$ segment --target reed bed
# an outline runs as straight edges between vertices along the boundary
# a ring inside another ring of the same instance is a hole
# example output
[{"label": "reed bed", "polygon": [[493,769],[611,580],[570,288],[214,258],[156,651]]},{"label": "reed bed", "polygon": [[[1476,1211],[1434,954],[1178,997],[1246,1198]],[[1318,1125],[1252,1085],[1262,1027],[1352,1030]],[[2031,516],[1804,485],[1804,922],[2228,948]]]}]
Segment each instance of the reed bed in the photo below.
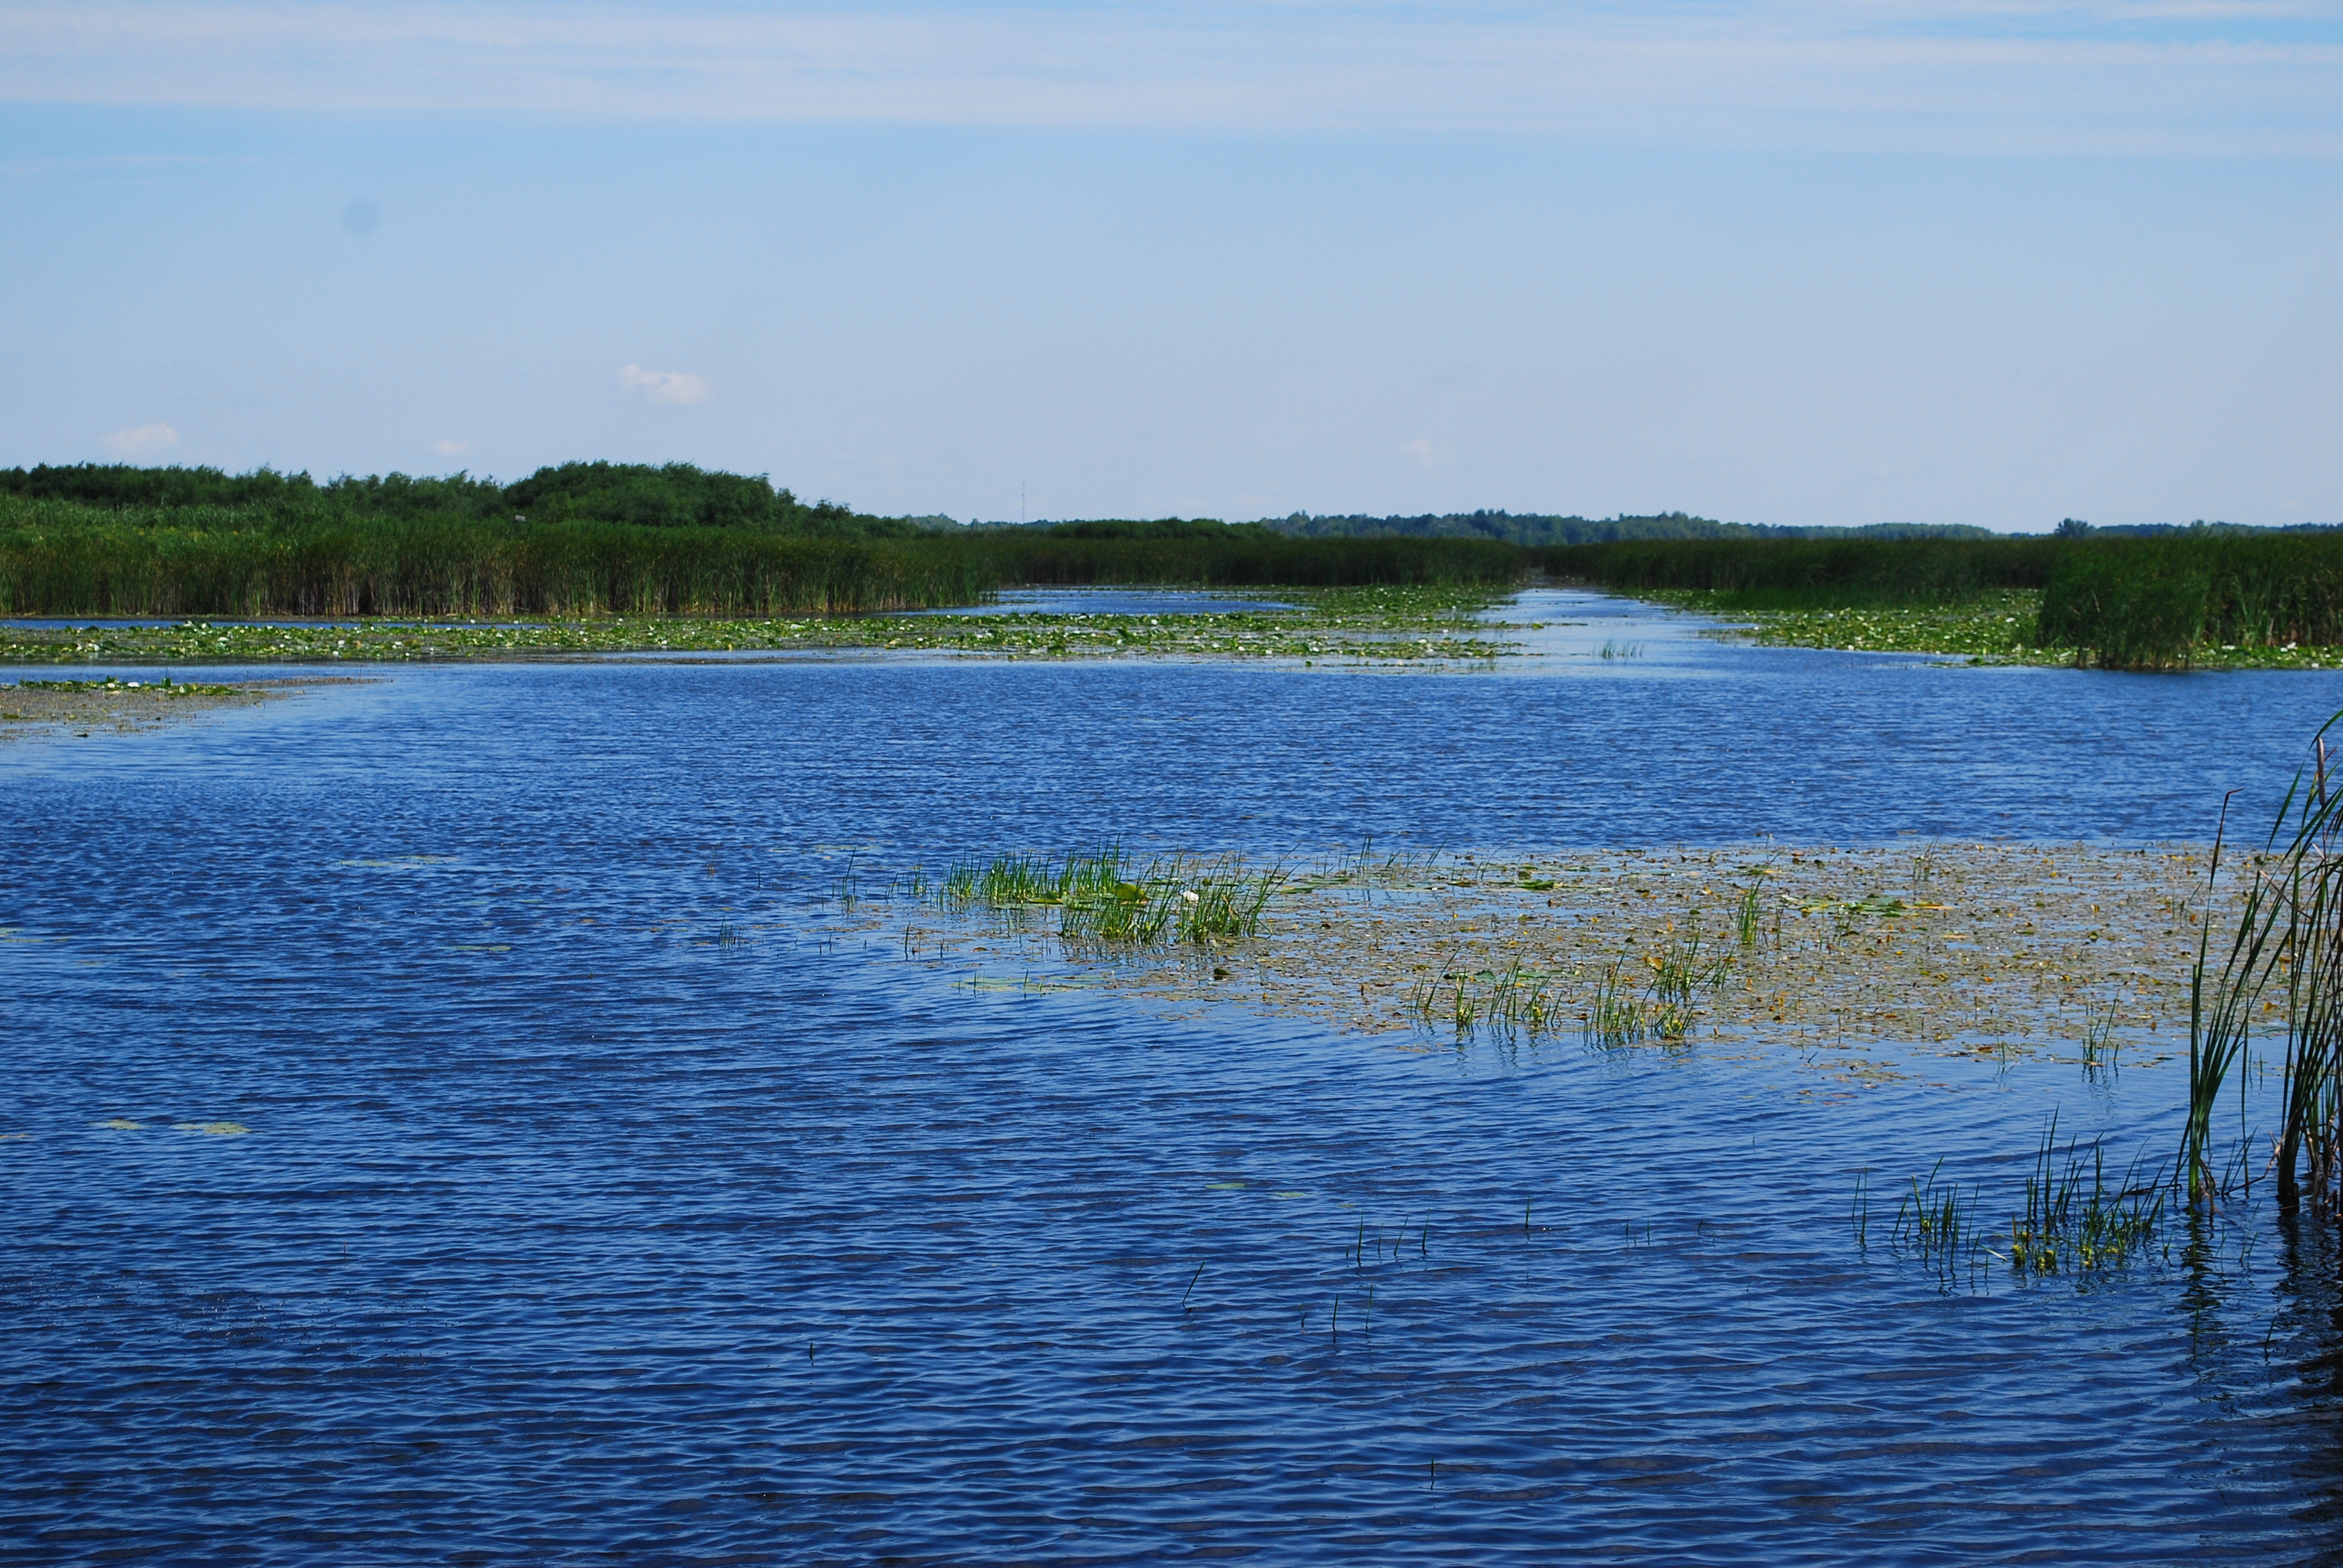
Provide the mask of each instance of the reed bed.
[{"label": "reed bed", "polygon": [[2343,658],[2343,537],[2331,532],[2255,533],[2214,528],[2149,536],[2014,537],[2002,538],[1673,539],[1546,548],[1530,552],[1538,567],[1562,576],[1753,622],[1760,640],[1798,646],[1956,654],[1981,659],[2077,663],[2123,669],[2306,665],[2331,668]]},{"label": "reed bed", "polygon": [[[830,507],[808,508],[752,480],[693,473],[694,484],[670,495],[594,491],[589,516],[567,494],[533,496],[528,481],[509,490],[505,513],[459,486],[416,506],[392,506],[377,496],[297,486],[255,499],[233,483],[213,487],[229,504],[172,496],[113,504],[0,491],[0,614],[27,616],[289,617],[754,616],[857,613],[979,604],[1010,583],[1503,588],[1526,575],[1521,550],[1494,541],[1446,538],[1295,539],[1259,528],[1196,525],[1158,538],[1053,530],[938,531],[900,528]],[[748,516],[730,491],[762,492],[770,515]]]},{"label": "reed bed", "polygon": [[1836,539],[1745,538],[1621,541],[1535,548],[1529,553],[1541,570],[1632,593],[1680,589],[1726,595],[1738,608],[1825,608],[1875,605],[1950,602],[2000,589],[2043,589],[2070,541],[2039,537],[1978,538],[1849,537]]},{"label": "reed bed", "polygon": [[0,516],[0,614],[25,616],[290,617],[460,617],[828,614],[975,604],[1001,585],[997,563],[979,555],[923,547],[920,541],[869,542],[733,530],[577,523],[527,527],[468,519],[302,519],[293,526],[191,526],[175,514],[153,526],[96,518],[60,527],[20,507],[16,517]]}]

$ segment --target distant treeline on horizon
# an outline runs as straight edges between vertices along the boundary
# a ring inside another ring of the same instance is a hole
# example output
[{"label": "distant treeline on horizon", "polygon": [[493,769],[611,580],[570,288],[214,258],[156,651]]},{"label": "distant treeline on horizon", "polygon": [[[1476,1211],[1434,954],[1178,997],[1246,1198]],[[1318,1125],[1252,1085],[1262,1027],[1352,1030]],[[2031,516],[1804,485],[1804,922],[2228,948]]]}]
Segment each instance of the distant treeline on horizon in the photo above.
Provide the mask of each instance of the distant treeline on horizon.
[{"label": "distant treeline on horizon", "polygon": [[[677,463],[659,465],[572,462],[547,467],[508,486],[483,477],[342,476],[324,482],[265,467],[238,475],[206,467],[80,464],[0,469],[0,495],[124,510],[225,511],[551,523],[575,520],[659,528],[713,528],[830,538],[906,538],[939,533],[1021,531],[1093,538],[1180,538],[1222,530],[1252,530],[1297,538],[1483,538],[1526,548],[1670,539],[1767,538],[1983,538],[2012,537],[1973,525],[1886,522],[1861,526],[1755,524],[1722,521],[1677,511],[1600,518],[1484,509],[1456,513],[1378,516],[1299,513],[1232,524],[1213,518],[1091,519],[960,523],[947,516],[892,517],[864,513],[829,499],[808,503],[769,479]],[[2069,518],[2046,532],[2147,537],[2187,532],[2259,533],[2330,531],[2343,525],[2305,523],[2267,528],[2216,521],[2099,527]]]}]

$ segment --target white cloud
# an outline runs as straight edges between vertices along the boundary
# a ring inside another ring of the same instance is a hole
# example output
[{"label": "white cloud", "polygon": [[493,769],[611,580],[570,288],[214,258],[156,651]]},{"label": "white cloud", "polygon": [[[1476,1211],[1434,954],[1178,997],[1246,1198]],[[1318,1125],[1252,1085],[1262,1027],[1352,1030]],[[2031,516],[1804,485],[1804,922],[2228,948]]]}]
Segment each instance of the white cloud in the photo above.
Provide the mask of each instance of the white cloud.
[{"label": "white cloud", "polygon": [[110,433],[102,437],[108,449],[118,457],[130,458],[156,454],[176,447],[179,444],[179,434],[168,424],[158,422]]},{"label": "white cloud", "polygon": [[707,377],[689,373],[649,370],[629,364],[618,372],[618,380],[622,386],[640,391],[647,399],[654,403],[680,406],[695,405],[708,401],[714,394],[714,383]]},{"label": "white cloud", "polygon": [[1595,0],[1541,7],[1489,0],[1432,7],[1384,0],[1147,0],[1111,6],[894,4],[870,8],[641,3],[638,0],[362,0],[331,6],[253,0],[17,0],[0,8],[0,101],[715,119],[1250,128],[1494,128],[1745,144],[1752,136],[1878,147],[1885,141],[1976,148],[2343,151],[2343,34],[2331,0],[1725,0],[1679,6]]},{"label": "white cloud", "polygon": [[1436,447],[1427,439],[1417,439],[1403,444],[1398,449],[1399,455],[1421,467],[1429,467],[1443,465],[1453,460],[1453,452],[1448,448]]},{"label": "white cloud", "polygon": [[474,444],[468,441],[453,439],[439,439],[431,443],[431,449],[441,457],[451,457],[471,451]]}]

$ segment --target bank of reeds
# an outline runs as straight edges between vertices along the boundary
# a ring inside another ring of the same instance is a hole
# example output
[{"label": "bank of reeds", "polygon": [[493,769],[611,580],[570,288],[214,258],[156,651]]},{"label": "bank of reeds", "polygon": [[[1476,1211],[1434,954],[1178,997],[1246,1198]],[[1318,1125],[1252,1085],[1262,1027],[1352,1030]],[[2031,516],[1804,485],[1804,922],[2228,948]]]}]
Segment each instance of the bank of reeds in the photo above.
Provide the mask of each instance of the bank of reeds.
[{"label": "bank of reeds", "polygon": [[1543,570],[1625,592],[1684,591],[1722,595],[1733,608],[1751,610],[1834,608],[1953,601],[1992,590],[2043,588],[2065,541],[2036,537],[1996,538],[1884,538],[1857,537],[1837,539],[1739,538],[1623,541],[1533,549],[1531,558]]},{"label": "bank of reeds", "polygon": [[2014,589],[2040,594],[2032,641],[2038,648],[2072,650],[2077,661],[2112,668],[2151,669],[2185,667],[2208,648],[2343,646],[2343,536],[2328,533],[2252,533],[2208,528],[2159,536],[2037,536],[2000,538],[1692,539],[1629,541],[1538,548],[1530,557],[1541,569],[1626,593],[1694,593],[1725,612],[1791,612],[1954,604]]},{"label": "bank of reeds", "polygon": [[1524,571],[1522,551],[1496,542],[1463,539],[1293,539],[1247,528],[1162,538],[1083,537],[1011,529],[877,538],[733,528],[638,525],[625,521],[361,513],[330,504],[103,508],[75,501],[0,495],[0,614],[192,617],[802,615],[936,608],[980,602],[1003,585],[1173,584],[1217,587],[1506,586]]},{"label": "bank of reeds", "polygon": [[655,528],[608,524],[505,525],[458,519],[345,521],[323,517],[291,526],[206,528],[74,519],[64,528],[19,514],[0,518],[0,614],[81,616],[238,617],[718,615],[829,614],[967,604],[988,597],[1001,581],[991,562],[908,540],[876,543],[719,529]]},{"label": "bank of reeds", "polygon": [[2090,541],[2060,553],[2045,586],[2036,638],[2045,646],[2075,648],[2094,662],[2110,668],[2153,668],[2186,665],[2202,648],[2343,645],[2343,538],[2333,534],[2206,534]]}]

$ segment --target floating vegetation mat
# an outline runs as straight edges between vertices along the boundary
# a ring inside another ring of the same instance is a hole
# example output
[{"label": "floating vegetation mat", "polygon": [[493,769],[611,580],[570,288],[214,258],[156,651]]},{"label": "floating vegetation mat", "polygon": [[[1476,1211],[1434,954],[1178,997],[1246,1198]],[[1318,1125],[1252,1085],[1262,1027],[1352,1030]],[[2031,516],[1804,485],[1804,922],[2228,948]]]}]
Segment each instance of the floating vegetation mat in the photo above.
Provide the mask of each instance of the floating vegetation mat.
[{"label": "floating vegetation mat", "polygon": [[93,732],[137,733],[224,707],[256,705],[325,681],[317,678],[251,680],[229,684],[173,681],[168,679],[24,680],[0,685],[0,742],[30,732],[68,731],[81,736]]},{"label": "floating vegetation mat", "polygon": [[1433,1040],[1480,1033],[1577,1038],[1603,1049],[1742,1040],[1827,1054],[1848,1081],[1874,1081],[1893,1070],[1865,1054],[1872,1047],[1994,1057],[2046,1051],[2104,1068],[2186,1050],[2189,972],[2207,902],[2205,847],[2175,844],[2148,849],[1932,843],[1850,850],[1780,847],[1506,856],[1358,856],[1285,871],[1263,903],[1256,935],[1158,949],[1108,950],[970,902],[957,920],[892,910],[906,955],[1000,970],[1020,964],[1182,1001],[1236,1000],[1361,1031],[1410,1030]]},{"label": "floating vegetation mat", "polygon": [[304,626],[257,626],[196,620],[172,625],[0,627],[0,662],[72,662],[486,659],[620,654],[671,655],[865,650],[927,652],[1014,658],[1172,657],[1400,664],[1487,660],[1520,651],[1503,632],[1478,618],[1501,594],[1477,588],[1394,587],[1275,590],[1292,608],[1232,598],[1225,611],[1189,614],[1052,613],[858,615],[771,618],[628,617],[496,622],[402,619]]}]

